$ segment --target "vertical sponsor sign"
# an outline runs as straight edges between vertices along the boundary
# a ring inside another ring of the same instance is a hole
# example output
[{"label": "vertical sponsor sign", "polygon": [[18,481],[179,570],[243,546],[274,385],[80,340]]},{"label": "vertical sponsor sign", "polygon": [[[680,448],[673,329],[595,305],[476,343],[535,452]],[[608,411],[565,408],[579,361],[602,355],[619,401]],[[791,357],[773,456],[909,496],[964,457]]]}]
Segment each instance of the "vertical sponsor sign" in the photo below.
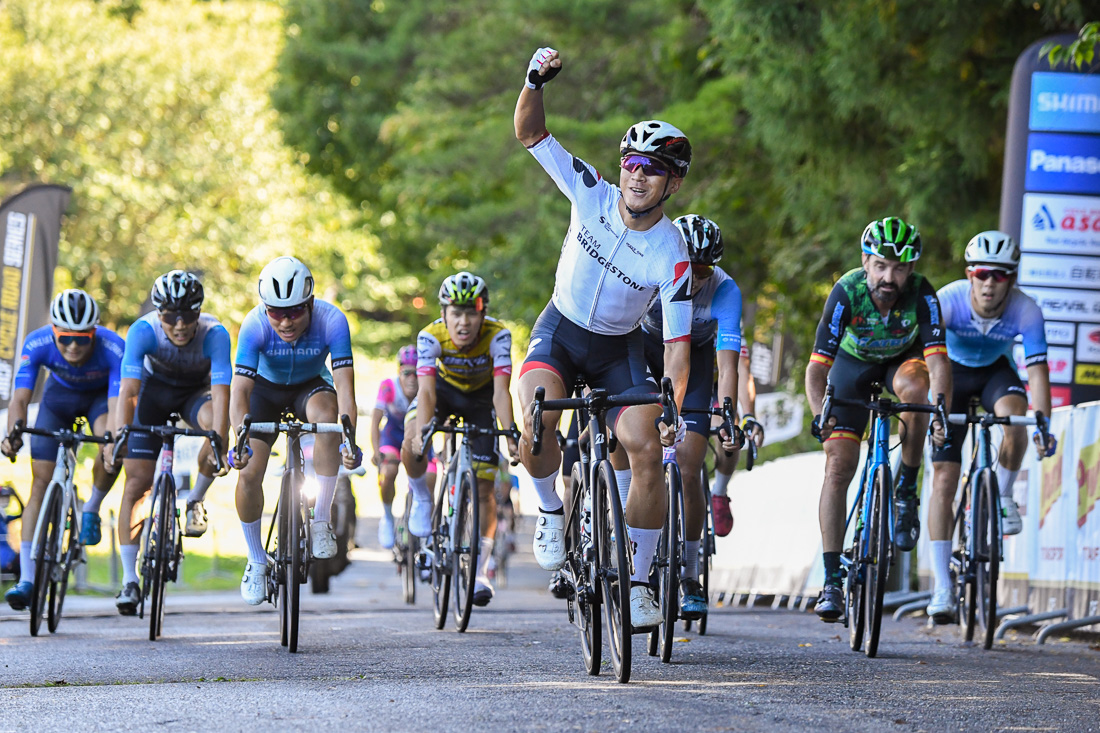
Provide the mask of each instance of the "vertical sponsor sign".
[{"label": "vertical sponsor sign", "polygon": [[1075,574],[1068,579],[1074,584],[1075,591],[1072,600],[1072,617],[1094,616],[1100,614],[1100,547],[1100,448],[1100,404],[1094,404],[1091,409],[1075,411],[1073,422],[1074,441],[1077,448],[1077,453],[1074,468],[1075,510],[1074,537]]},{"label": "vertical sponsor sign", "polygon": [[53,273],[57,263],[61,218],[68,205],[71,188],[48,184],[29,187],[0,204],[0,245],[2,249],[2,263],[0,267],[0,409],[5,409],[12,395],[14,378],[24,338],[28,332],[46,323],[53,284]]},{"label": "vertical sponsor sign", "polygon": [[1016,237],[1022,251],[1018,282],[1022,290],[1037,300],[1047,320],[1050,343],[1052,394],[1056,406],[1100,399],[1100,75],[1077,73],[1064,69],[1052,70],[1038,52],[1044,42],[1070,43],[1075,36],[1059,36],[1034,43],[1017,60],[1012,79],[1000,221],[1000,228]]}]

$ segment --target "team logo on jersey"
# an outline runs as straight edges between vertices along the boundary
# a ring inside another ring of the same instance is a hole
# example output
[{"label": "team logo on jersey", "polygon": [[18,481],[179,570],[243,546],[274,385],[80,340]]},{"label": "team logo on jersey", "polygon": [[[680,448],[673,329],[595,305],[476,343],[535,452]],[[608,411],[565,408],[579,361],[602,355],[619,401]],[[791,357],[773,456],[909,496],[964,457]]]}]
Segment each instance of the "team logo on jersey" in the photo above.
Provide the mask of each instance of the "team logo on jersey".
[{"label": "team logo on jersey", "polygon": [[584,184],[587,188],[594,188],[598,180],[598,172],[594,177],[593,172],[585,162],[574,156],[573,159],[573,167],[576,172],[581,174],[582,180]]},{"label": "team logo on jersey", "polygon": [[674,273],[674,281],[678,281],[687,272],[688,276],[677,290],[674,296],[672,297],[671,302],[677,302],[692,301],[692,296],[691,291],[692,279],[690,275],[689,263],[685,261],[676,263]]}]

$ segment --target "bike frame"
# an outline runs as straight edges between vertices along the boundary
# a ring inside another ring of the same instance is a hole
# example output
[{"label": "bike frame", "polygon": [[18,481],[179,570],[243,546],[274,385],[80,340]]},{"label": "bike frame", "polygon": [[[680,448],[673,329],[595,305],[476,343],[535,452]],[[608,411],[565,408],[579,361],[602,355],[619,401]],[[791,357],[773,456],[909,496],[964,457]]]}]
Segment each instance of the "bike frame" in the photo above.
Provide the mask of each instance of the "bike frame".
[{"label": "bike frame", "polygon": [[[64,521],[65,514],[71,509],[76,522],[75,536],[79,538],[81,529],[80,524],[80,512],[76,511],[76,494],[74,489],[75,445],[84,442],[75,434],[71,443],[60,439],[55,462],[55,469],[45,492],[36,522],[31,554],[37,558],[39,547],[44,540],[41,535],[46,522],[50,500],[55,491],[62,491],[60,522]],[[60,558],[64,532],[58,532],[56,542],[52,548],[48,548],[56,557]],[[58,561],[58,570],[68,572],[68,564]]]},{"label": "bike frame", "polygon": [[[845,535],[856,513],[857,508],[861,509],[855,531],[861,533],[861,547],[863,551],[858,559],[860,563],[868,562],[870,558],[868,551],[870,545],[871,507],[872,502],[862,501],[868,492],[868,477],[873,477],[876,469],[883,467],[886,473],[887,496],[884,505],[885,514],[884,525],[888,538],[888,551],[887,564],[892,560],[895,537],[894,530],[893,477],[889,461],[891,424],[890,415],[875,410],[871,433],[868,439],[868,451],[859,483],[857,495],[849,512],[845,525]],[[841,562],[847,571],[854,562],[842,554]]]}]

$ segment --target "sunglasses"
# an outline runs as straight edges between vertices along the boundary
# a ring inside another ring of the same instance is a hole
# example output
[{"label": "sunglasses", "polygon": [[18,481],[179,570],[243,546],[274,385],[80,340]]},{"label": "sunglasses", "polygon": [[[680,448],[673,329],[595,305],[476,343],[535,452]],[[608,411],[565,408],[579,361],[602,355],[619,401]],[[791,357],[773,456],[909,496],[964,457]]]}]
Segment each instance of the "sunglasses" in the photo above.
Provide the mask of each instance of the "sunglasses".
[{"label": "sunglasses", "polygon": [[971,267],[967,269],[979,280],[985,281],[992,277],[994,281],[1000,283],[1005,282],[1012,278],[1014,273],[999,268],[977,267]]},{"label": "sunglasses", "polygon": [[409,368],[407,369],[401,369],[399,373],[401,377],[407,376],[411,376],[416,375],[416,368]]},{"label": "sunglasses", "polygon": [[285,308],[267,307],[266,310],[268,317],[277,322],[286,319],[293,321],[299,319],[304,316],[308,309],[308,304],[302,304]]},{"label": "sunglasses", "polygon": [[54,327],[53,332],[57,343],[62,346],[67,346],[74,344],[81,346],[86,346],[92,343],[94,335],[87,332],[65,331]]},{"label": "sunglasses", "polygon": [[632,173],[640,167],[644,175],[651,177],[668,175],[668,171],[660,162],[646,156],[636,154],[632,154],[623,157],[620,164],[622,169]]},{"label": "sunglasses", "polygon": [[714,273],[714,265],[696,264],[691,265],[692,274],[695,279],[704,280],[709,279]]},{"label": "sunglasses", "polygon": [[198,321],[201,313],[197,311],[160,311],[159,315],[162,322],[169,325],[174,325],[182,321],[183,324],[188,325],[192,324]]}]

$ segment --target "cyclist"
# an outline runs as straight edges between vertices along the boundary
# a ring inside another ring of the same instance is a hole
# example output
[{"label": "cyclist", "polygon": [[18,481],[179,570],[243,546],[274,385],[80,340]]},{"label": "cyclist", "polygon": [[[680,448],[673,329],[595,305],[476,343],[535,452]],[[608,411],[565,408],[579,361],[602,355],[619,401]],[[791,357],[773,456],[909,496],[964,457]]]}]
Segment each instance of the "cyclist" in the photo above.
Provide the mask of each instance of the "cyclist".
[{"label": "cyclist", "polygon": [[[512,399],[509,389],[512,369],[510,331],[500,322],[486,315],[489,302],[489,291],[483,278],[464,271],[450,276],[443,281],[438,294],[442,316],[419,332],[417,343],[418,392],[405,417],[407,427],[401,456],[413,497],[408,530],[419,538],[431,535],[432,498],[425,474],[428,455],[417,458],[422,449],[422,429],[434,418],[461,417],[471,425],[488,428],[500,423],[515,427]],[[488,578],[488,564],[492,554],[497,519],[494,485],[499,459],[496,439],[478,435],[472,442],[474,465],[478,478],[480,525],[480,545],[473,600],[474,605],[486,606],[495,592]],[[514,439],[508,438],[509,451],[514,457],[519,449]]]},{"label": "cyclist", "polygon": [[[416,358],[416,346],[407,344],[398,351],[399,379],[386,379],[380,385],[372,417],[371,428],[372,462],[378,470],[379,489],[383,507],[383,515],[378,526],[378,538],[382,548],[391,549],[394,544],[394,522],[392,506],[395,493],[395,483],[400,461],[400,450],[404,435],[404,417],[410,403],[417,395]],[[385,417],[385,427],[381,425]]]},{"label": "cyclist", "polygon": [[[1051,402],[1044,319],[1038,303],[1014,286],[1021,253],[1012,237],[1000,231],[984,231],[974,236],[966,246],[967,278],[950,283],[938,292],[946,330],[948,354],[953,372],[953,394],[951,402],[959,412],[966,409],[972,397],[980,398],[983,408],[999,416],[1027,414],[1028,395],[1018,375],[1012,354],[1015,338],[1021,336],[1032,399],[1036,409],[1050,416]],[[933,492],[929,514],[929,532],[935,590],[926,612],[939,621],[953,620],[957,606],[949,570],[953,517],[953,503],[960,477],[962,447],[967,426],[951,425],[951,444],[933,452]],[[1027,446],[1026,432],[1023,426],[1005,426],[996,473],[1000,490],[1003,516],[1002,527],[1006,536],[1020,533],[1023,523],[1011,492]],[[1053,435],[1044,447],[1040,432],[1036,430],[1033,437],[1041,457],[1053,455],[1057,444]]]},{"label": "cyclist", "polygon": [[[172,413],[179,413],[189,425],[206,430],[213,429],[221,436],[223,451],[227,434],[230,369],[230,336],[215,316],[201,312],[205,290],[196,274],[174,269],[156,279],[151,290],[151,301],[155,310],[137,320],[127,332],[114,434],[132,422],[147,426],[164,424]],[[126,481],[120,508],[119,540],[124,584],[115,603],[121,615],[135,615],[142,598],[136,568],[139,540],[145,517],[141,503],[152,487],[156,460],[161,448],[160,437],[136,431],[128,439],[125,461]],[[201,537],[207,526],[203,497],[215,477],[217,462],[209,443],[204,443],[198,458],[198,474],[188,496],[184,535]]]},{"label": "cyclist", "polygon": [[[740,456],[741,449],[738,445],[728,456],[724,449],[715,451],[714,482],[711,488],[712,494],[712,512],[715,534],[720,537],[727,536],[732,531],[733,521],[728,494],[728,486]],[[751,363],[747,342],[743,337],[738,365],[738,405],[742,409],[741,426],[749,439],[753,440],[757,448],[763,446],[764,436],[764,427],[754,418],[756,393],[755,382],[751,370]],[[712,420],[712,427],[721,423],[721,418],[716,416]],[[717,382],[715,388],[715,405],[722,404],[717,399]],[[716,436],[715,443],[721,443]]]},{"label": "cyclist", "polygon": [[[124,341],[114,331],[98,325],[99,307],[85,291],[69,288],[55,296],[50,305],[50,324],[31,332],[24,342],[8,412],[7,429],[9,436],[17,420],[25,420],[41,367],[49,372],[39,406],[35,427],[44,430],[70,429],[78,416],[85,416],[94,434],[102,436],[108,428],[110,415],[116,408]],[[4,595],[13,610],[26,609],[32,597],[35,566],[32,544],[42,501],[54,471],[58,441],[40,436],[31,436],[32,482],[30,497],[24,509],[19,558],[21,581]],[[93,464],[93,491],[83,510],[80,542],[86,545],[96,545],[101,539],[99,509],[103,499],[114,483],[115,473],[105,469],[104,452],[100,452]],[[0,446],[3,456],[15,457],[23,441],[5,438]]]},{"label": "cyclist", "polygon": [[[735,399],[738,393],[738,365],[741,347],[741,329],[742,295],[734,279],[717,266],[725,250],[719,226],[705,217],[689,214],[674,221],[687,247],[691,263],[693,315],[691,333],[690,375],[683,401],[684,408],[705,409],[710,407],[717,359],[718,402],[722,403],[726,397]],[[685,519],[684,576],[680,583],[680,611],[683,618],[698,619],[707,612],[707,598],[698,580],[699,549],[706,511],[701,476],[711,425],[710,414],[689,414],[684,417],[687,427],[686,439],[677,447],[677,460],[681,468]],[[660,380],[664,372],[662,308],[660,302],[655,302],[642,321],[647,364],[654,376]],[[722,447],[728,451],[734,448],[733,437],[721,431]]]},{"label": "cyclist", "polygon": [[[357,414],[350,329],[346,316],[336,305],[314,298],[314,279],[308,267],[293,256],[279,256],[265,266],[259,276],[260,303],[247,314],[240,329],[231,390],[230,413],[233,425],[240,426],[248,413],[255,422],[278,421],[286,408],[307,422],[336,422],[340,415],[348,414],[354,427]],[[256,434],[247,453],[234,450],[229,456],[239,472],[235,500],[247,546],[248,559],[241,583],[242,598],[252,606],[267,600],[267,557],[261,532],[263,505],[263,479],[276,435]],[[311,528],[312,533],[311,554],[318,559],[332,558],[338,550],[331,524],[331,507],[337,484],[340,464],[350,471],[362,463],[362,452],[341,455],[340,434],[324,433],[314,437],[313,463],[318,487]],[[331,353],[331,373],[324,363]]]},{"label": "cyclist", "polygon": [[[546,570],[558,569],[565,561],[563,503],[555,489],[562,456],[554,438],[561,413],[546,412],[540,456],[530,454],[531,410],[535,388],[544,386],[547,399],[565,398],[582,371],[590,385],[614,392],[652,392],[657,388],[646,367],[642,338],[638,326],[656,296],[662,303],[665,371],[672,381],[678,406],[682,401],[689,372],[691,316],[691,271],[687,250],[677,228],[664,214],[663,203],[680,188],[691,162],[691,146],[685,134],[665,121],[649,120],[631,125],[620,144],[619,187],[604,180],[595,168],[569,154],[547,130],[542,87],[562,70],[560,55],[555,49],[541,48],[531,58],[517,104],[514,121],[516,138],[524,144],[572,204],[570,225],[561,248],[553,296],[532,329],[529,349],[520,375],[519,392],[525,418],[525,439],[521,457],[539,496],[540,510],[533,542],[536,560]],[[666,503],[659,444],[672,445],[686,433],[686,423],[652,428],[661,411],[657,405],[612,409],[607,415],[622,449],[615,452],[616,483],[624,493],[634,484],[625,512],[633,553],[631,619],[637,629],[657,626],[661,616],[647,578],[664,519]]]},{"label": "cyclist", "polygon": [[[805,377],[806,394],[812,407],[821,405],[827,384],[833,384],[837,398],[867,400],[872,382],[879,382],[902,402],[927,404],[929,394],[951,396],[951,371],[947,357],[939,303],[930,282],[913,270],[923,248],[918,230],[895,216],[868,223],[861,238],[862,266],[847,273],[835,284],[825,305]],[[825,581],[814,611],[826,622],[843,621],[844,609],[840,558],[845,528],[847,490],[857,470],[861,439],[868,421],[868,410],[835,405],[827,425],[815,414],[811,431],[824,445],[826,468],[819,506]],[[905,413],[902,434],[902,464],[897,480],[895,542],[903,552],[914,548],[919,532],[916,483],[929,417],[923,413]],[[944,437],[942,421],[935,418],[934,444],[941,445]]]}]

